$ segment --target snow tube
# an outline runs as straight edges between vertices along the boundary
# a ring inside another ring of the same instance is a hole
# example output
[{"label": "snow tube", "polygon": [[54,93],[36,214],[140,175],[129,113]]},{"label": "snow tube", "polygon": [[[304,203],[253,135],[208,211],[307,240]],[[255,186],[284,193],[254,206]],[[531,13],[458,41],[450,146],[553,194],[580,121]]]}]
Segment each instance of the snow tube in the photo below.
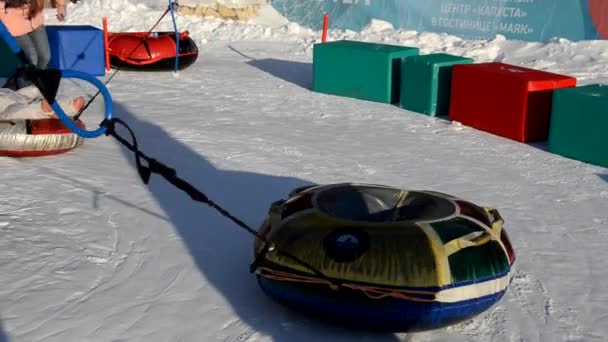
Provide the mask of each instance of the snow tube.
[{"label": "snow tube", "polygon": [[[111,65],[116,68],[135,70],[157,71],[166,70],[173,70],[176,56],[176,40],[174,32],[156,32],[149,34],[146,32],[130,32],[126,33],[108,33],[108,39],[109,53]],[[189,37],[189,32],[185,31],[179,34],[179,69],[183,69],[189,66],[195,62],[198,56],[198,48],[194,41]]]},{"label": "snow tube", "polygon": [[[48,119],[36,119],[6,120],[0,121],[0,156],[17,157],[31,157],[51,155],[67,152],[81,145],[83,141],[82,138],[63,125],[63,124],[58,118],[50,118]],[[81,128],[85,129],[84,125],[79,119],[74,122]]]},{"label": "snow tube", "polygon": [[[254,261],[252,268],[263,291],[272,298],[290,307],[327,321],[360,328],[398,332],[414,332],[440,328],[468,319],[485,311],[501,299],[511,281],[515,255],[497,209],[482,207],[450,195],[428,191],[411,191],[378,185],[349,184],[319,185],[293,190],[288,199],[274,202],[259,233],[271,244],[270,248],[258,238],[254,243]],[[315,270],[295,260],[293,256],[306,263]]]}]

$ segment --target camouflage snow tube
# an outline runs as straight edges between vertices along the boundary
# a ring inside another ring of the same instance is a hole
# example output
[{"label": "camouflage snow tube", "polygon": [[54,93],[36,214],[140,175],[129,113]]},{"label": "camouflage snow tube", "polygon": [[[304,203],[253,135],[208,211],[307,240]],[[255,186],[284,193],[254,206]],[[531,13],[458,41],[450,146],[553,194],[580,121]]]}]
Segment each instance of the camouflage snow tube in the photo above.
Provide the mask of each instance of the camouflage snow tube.
[{"label": "camouflage snow tube", "polygon": [[[264,292],[275,300],[324,320],[370,329],[409,332],[440,328],[468,319],[485,311],[501,299],[510,283],[515,256],[498,210],[481,207],[453,196],[435,192],[403,190],[385,186],[362,184],[335,184],[301,188],[293,191],[287,200],[275,202],[259,232],[277,248],[268,248],[259,238],[254,242],[255,260],[252,267]],[[286,252],[306,262],[320,272],[321,276],[281,252]]]}]

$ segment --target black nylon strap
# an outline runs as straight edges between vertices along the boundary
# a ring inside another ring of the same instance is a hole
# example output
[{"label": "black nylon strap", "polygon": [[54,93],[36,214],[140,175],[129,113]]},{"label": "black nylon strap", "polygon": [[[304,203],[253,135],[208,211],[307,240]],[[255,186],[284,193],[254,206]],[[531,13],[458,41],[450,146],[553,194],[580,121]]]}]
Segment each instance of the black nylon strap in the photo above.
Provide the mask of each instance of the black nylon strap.
[{"label": "black nylon strap", "polygon": [[[203,203],[215,209],[227,218],[252,235],[265,243],[264,252],[261,256],[263,257],[270,250],[275,250],[280,253],[313,272],[317,276],[329,282],[337,288],[341,287],[336,281],[326,276],[320,271],[308,263],[292,254],[287,252],[283,251],[264,237],[257,231],[208,198],[205,194],[189,183],[177,176],[177,172],[173,169],[155,159],[149,157],[140,151],[135,135],[130,127],[122,120],[118,118],[114,118],[111,120],[104,120],[100,125],[106,128],[106,134],[113,137],[135,154],[135,160],[138,172],[142,180],[145,184],[149,183],[150,178],[153,173],[158,174],[164,178],[172,185],[188,194],[193,200]],[[115,129],[118,123],[126,128],[131,136],[132,142],[130,142],[118,134]],[[256,260],[250,269],[254,271],[254,265],[256,265],[262,260]],[[146,161],[147,165],[146,167],[142,161]]]}]

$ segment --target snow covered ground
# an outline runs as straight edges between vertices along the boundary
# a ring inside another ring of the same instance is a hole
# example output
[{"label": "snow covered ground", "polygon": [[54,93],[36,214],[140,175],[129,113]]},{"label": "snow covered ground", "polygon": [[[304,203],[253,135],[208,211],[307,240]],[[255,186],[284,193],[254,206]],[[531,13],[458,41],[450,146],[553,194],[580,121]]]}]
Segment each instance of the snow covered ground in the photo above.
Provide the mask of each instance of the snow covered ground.
[{"label": "snow covered ground", "polygon": [[[3,158],[0,185],[0,341],[491,341],[603,341],[608,333],[608,263],[608,170],[547,153],[542,144],[522,144],[392,106],[311,92],[311,48],[321,34],[293,24],[282,25],[269,15],[264,25],[179,16],[179,29],[189,29],[202,50],[198,62],[175,79],[168,73],[139,73],[120,71],[110,84],[118,116],[132,125],[143,151],[177,169],[178,174],[204,191],[211,198],[253,226],[261,224],[270,203],[302,184],[354,181],[447,192],[501,210],[518,257],[516,277],[503,300],[487,313],[450,328],[415,334],[376,335],[350,331],[317,322],[274,303],[261,292],[247,267],[252,260],[252,239],[213,210],[196,203],[154,175],[149,187],[139,181],[132,154],[108,137],[89,140],[78,150],[59,156],[23,160]],[[329,39],[346,38],[418,46],[423,53],[441,51],[473,57],[480,61],[500,61],[577,76],[580,84],[608,83],[608,41],[527,43],[496,38],[490,41],[467,41],[448,35],[393,30],[379,21],[360,33],[331,30]],[[111,31],[147,30],[162,13],[120,0],[91,0],[70,8],[70,22],[100,25],[102,16],[109,17]],[[90,128],[101,120],[101,104],[98,100],[83,117]],[[160,29],[170,29],[170,18],[165,18]],[[67,81],[64,90],[76,85]]]}]

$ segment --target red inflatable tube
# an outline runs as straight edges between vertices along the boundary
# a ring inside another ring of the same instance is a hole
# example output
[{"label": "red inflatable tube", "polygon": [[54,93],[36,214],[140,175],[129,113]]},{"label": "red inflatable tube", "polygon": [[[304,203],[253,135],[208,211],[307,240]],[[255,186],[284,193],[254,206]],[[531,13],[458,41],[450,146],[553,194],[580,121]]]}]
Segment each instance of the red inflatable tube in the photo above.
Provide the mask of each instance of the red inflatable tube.
[{"label": "red inflatable tube", "polygon": [[[79,146],[83,143],[83,139],[69,129],[57,118],[50,118],[48,119],[32,119],[8,121],[4,121],[0,122],[0,156],[13,157],[35,157],[59,154],[67,152]],[[85,125],[79,120],[75,120],[76,124],[81,128],[85,129]]]},{"label": "red inflatable tube", "polygon": [[[140,70],[173,70],[176,55],[176,44],[174,32],[156,32],[149,34],[146,32],[130,32],[126,33],[108,33],[108,48],[111,65],[116,68]],[[186,68],[195,62],[198,56],[198,49],[195,43],[189,36],[189,31],[185,31],[179,34],[179,41],[180,49],[178,57],[180,69]]]}]

